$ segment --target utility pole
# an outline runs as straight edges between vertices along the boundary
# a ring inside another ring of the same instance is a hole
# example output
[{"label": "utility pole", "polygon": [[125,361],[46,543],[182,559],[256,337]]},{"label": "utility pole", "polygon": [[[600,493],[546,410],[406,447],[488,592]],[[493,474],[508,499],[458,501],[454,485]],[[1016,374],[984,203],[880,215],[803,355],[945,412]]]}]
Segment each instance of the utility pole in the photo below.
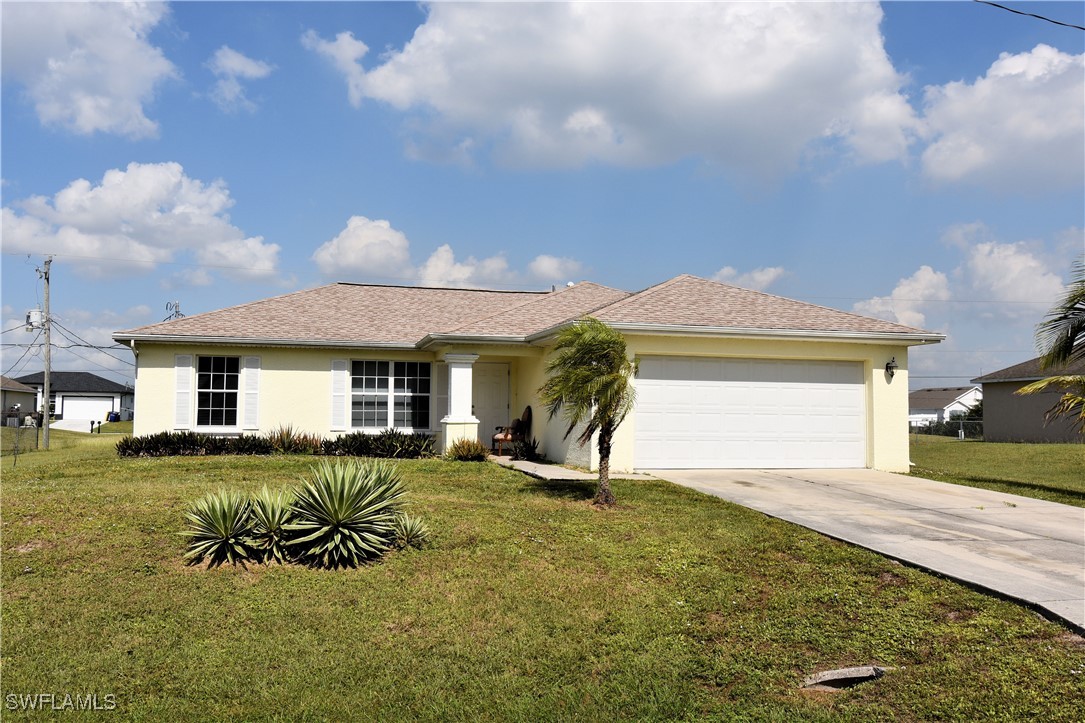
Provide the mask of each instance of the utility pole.
[{"label": "utility pole", "polygon": [[49,256],[44,263],[44,270],[39,272],[44,283],[44,370],[43,406],[44,410],[43,431],[42,443],[45,450],[49,450],[50,440],[50,403],[51,387],[50,383],[51,371],[51,325],[50,302],[50,269],[53,257]]}]

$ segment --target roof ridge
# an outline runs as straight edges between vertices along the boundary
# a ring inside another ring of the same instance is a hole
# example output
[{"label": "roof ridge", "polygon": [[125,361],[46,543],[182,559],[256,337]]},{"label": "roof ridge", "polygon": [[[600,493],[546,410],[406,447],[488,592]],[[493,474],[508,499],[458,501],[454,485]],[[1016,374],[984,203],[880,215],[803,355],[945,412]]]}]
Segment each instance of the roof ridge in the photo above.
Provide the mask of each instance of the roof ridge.
[{"label": "roof ridge", "polygon": [[521,303],[513,305],[496,312],[464,323],[442,333],[451,333],[486,321],[506,314],[514,310],[521,309],[526,306],[551,300],[562,294],[587,286],[621,292],[622,290],[609,287],[593,282],[584,280],[573,286],[568,286],[548,292],[527,292],[542,294],[537,298],[526,299]]},{"label": "roof ridge", "polygon": [[340,281],[327,286],[334,286],[338,285],[347,286],[354,286],[374,288],[387,288],[411,290],[413,289],[464,292],[479,292],[503,294],[523,294],[544,295],[554,293],[550,291],[542,291],[507,289],[495,289],[480,287],[429,286],[401,284],[379,284],[358,282]]},{"label": "roof ridge", "polygon": [[630,293],[627,297],[595,309],[594,312],[599,312],[619,308],[638,299],[649,296],[686,278],[704,280],[690,274],[681,274],[672,278],[637,292]]}]

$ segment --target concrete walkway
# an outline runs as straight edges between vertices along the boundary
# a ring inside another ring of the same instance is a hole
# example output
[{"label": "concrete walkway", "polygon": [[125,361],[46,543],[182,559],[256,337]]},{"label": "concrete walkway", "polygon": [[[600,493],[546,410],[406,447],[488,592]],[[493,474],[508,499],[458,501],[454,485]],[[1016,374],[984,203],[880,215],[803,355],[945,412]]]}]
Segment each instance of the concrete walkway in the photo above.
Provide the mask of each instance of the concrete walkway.
[{"label": "concrete walkway", "polygon": [[1085,634],[1085,509],[986,490],[870,470],[667,470],[650,472],[654,476],[710,494],[971,585],[1023,602]]},{"label": "concrete walkway", "polygon": [[[534,478],[550,481],[593,481],[598,479],[598,473],[574,469],[552,464],[548,464],[518,460],[513,460],[508,456],[491,455],[490,459],[502,466],[517,470]],[[653,479],[652,475],[637,473],[612,473],[610,479],[632,479],[646,480]]]}]

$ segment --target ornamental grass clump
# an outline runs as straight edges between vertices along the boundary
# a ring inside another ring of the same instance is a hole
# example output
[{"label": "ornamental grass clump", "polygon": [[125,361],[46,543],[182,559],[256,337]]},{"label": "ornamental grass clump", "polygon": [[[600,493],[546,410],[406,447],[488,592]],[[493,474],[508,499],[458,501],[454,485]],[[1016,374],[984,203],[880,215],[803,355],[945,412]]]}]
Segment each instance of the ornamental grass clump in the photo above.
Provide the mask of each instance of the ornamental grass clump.
[{"label": "ornamental grass clump", "polygon": [[476,439],[462,438],[454,441],[450,446],[445,455],[448,460],[453,461],[481,462],[487,460],[489,454],[489,450],[483,443]]},{"label": "ornamental grass clump", "polygon": [[353,567],[378,557],[393,546],[395,539],[395,522],[404,487],[394,466],[378,461],[362,464],[352,460],[348,462],[323,463],[311,469],[313,475],[298,488],[292,508],[294,520],[283,527],[290,537],[286,543],[299,561],[310,566],[325,568]]},{"label": "ornamental grass clump", "polygon": [[209,567],[215,567],[226,562],[235,564],[257,559],[259,555],[253,546],[250,537],[252,531],[250,514],[252,505],[249,499],[239,492],[224,490],[210,493],[192,503],[184,512],[189,527],[180,534],[190,539],[183,559],[189,564],[198,564],[207,558]]}]

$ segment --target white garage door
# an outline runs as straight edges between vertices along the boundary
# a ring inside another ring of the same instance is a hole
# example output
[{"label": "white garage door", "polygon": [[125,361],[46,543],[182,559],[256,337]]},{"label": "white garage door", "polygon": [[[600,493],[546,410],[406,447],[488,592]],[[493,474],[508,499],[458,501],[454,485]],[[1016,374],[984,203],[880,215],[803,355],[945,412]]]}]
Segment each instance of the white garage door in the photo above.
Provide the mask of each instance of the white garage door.
[{"label": "white garage door", "polygon": [[756,360],[673,357],[642,357],[640,363],[637,387],[635,465],[639,468],[837,468],[866,466],[865,421],[865,389],[861,362]]},{"label": "white garage door", "polygon": [[113,399],[109,397],[75,396],[63,396],[61,413],[64,419],[69,420],[82,419],[89,420],[104,421],[108,413],[113,410]]}]

